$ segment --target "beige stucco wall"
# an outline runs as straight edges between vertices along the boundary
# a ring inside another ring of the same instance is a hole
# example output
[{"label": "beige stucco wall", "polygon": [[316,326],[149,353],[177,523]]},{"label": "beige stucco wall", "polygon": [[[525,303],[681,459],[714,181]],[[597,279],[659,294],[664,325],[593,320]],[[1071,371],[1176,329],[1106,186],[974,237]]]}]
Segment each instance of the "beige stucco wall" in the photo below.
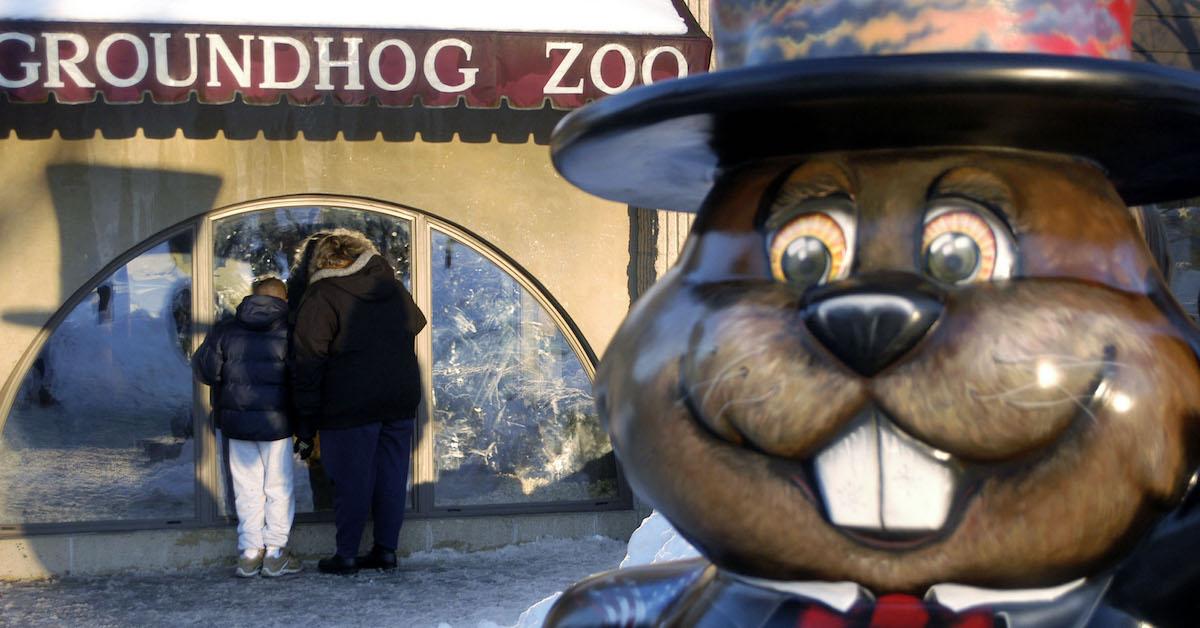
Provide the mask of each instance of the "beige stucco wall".
[{"label": "beige stucco wall", "polygon": [[579,192],[555,174],[544,145],[499,143],[348,141],[186,139],[179,133],[172,139],[131,139],[45,140],[0,139],[0,318],[0,382],[8,381],[15,365],[52,314],[74,292],[114,258],[164,228],[216,208],[273,196],[310,193],[353,195],[415,207],[464,226],[507,253],[545,285],[573,319],[599,355],[627,310],[628,218],[624,207]]}]

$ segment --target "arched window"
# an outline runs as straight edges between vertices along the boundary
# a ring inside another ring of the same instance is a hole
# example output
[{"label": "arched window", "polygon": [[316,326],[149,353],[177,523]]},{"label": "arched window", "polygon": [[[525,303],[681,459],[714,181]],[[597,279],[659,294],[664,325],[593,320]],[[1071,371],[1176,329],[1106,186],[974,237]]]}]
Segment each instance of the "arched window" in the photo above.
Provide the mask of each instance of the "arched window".
[{"label": "arched window", "polygon": [[[395,269],[431,322],[416,341],[426,393],[418,421],[409,504],[413,517],[473,511],[506,512],[619,508],[630,506],[629,491],[621,485],[609,442],[594,412],[590,389],[594,358],[555,302],[508,258],[460,227],[412,209],[357,199],[310,196],[261,201],[214,212],[132,252],[121,265],[90,283],[62,312],[25,372],[0,433],[0,525],[18,525],[35,532],[41,524],[86,524],[80,522],[207,523],[226,521],[229,514],[220,435],[209,428],[206,390],[194,383],[186,360],[209,326],[230,315],[255,279],[270,275],[289,280],[297,247],[313,233],[344,226],[365,233]],[[311,519],[331,507],[330,490],[319,464],[296,463],[297,512]]]},{"label": "arched window", "polygon": [[109,520],[186,519],[195,517],[194,449],[192,445],[192,377],[188,362],[191,339],[192,229],[186,229],[150,245],[111,272],[105,273],[73,302],[28,369],[0,431],[0,523],[28,524],[50,522]]}]

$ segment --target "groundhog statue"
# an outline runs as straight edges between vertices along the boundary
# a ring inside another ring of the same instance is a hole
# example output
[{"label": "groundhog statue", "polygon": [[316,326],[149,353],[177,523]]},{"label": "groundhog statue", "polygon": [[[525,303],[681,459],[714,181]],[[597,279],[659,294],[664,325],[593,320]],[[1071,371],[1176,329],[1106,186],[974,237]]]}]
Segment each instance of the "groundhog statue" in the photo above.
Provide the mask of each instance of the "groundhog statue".
[{"label": "groundhog statue", "polygon": [[556,133],[552,155],[564,177],[586,190],[633,205],[699,212],[678,265],[636,304],[608,348],[596,377],[596,403],[633,490],[667,517],[705,558],[601,574],[576,585],[552,608],[547,625],[816,626],[1017,626],[1200,625],[1200,514],[1189,492],[1200,457],[1200,335],[1172,297],[1129,206],[1200,194],[1200,80],[1191,73],[1128,61],[1129,2],[975,0],[902,2],[723,0],[712,5],[720,71],[611,96],[567,117]]}]

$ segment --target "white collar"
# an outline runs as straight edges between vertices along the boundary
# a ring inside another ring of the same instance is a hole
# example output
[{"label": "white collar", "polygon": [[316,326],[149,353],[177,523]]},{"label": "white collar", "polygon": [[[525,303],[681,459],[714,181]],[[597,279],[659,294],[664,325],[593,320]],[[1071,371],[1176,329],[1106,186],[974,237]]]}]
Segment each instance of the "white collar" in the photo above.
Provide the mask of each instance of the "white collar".
[{"label": "white collar", "polygon": [[871,593],[856,583],[850,582],[792,581],[783,581],[758,578],[727,572],[734,578],[755,586],[774,590],[794,595],[800,595],[817,600],[843,613],[847,612],[856,603],[862,598],[873,599]]},{"label": "white collar", "polygon": [[1018,603],[1045,602],[1055,600],[1083,586],[1087,579],[1081,578],[1064,584],[1045,588],[1027,589],[986,589],[951,583],[936,584],[928,590],[925,596],[925,600],[932,600],[956,612],[973,606]]},{"label": "white collar", "polygon": [[359,255],[353,263],[344,268],[329,268],[320,270],[313,274],[309,281],[309,285],[326,278],[349,276],[361,270],[370,260],[377,253],[369,250]]},{"label": "white collar", "polygon": [[[934,601],[956,612],[975,606],[1011,603],[1049,602],[1077,589],[1085,583],[1085,579],[1081,578],[1065,584],[1046,588],[1005,590],[1001,589],[986,589],[951,583],[942,583],[930,587],[925,594],[925,600]],[[861,599],[875,599],[871,593],[856,583],[850,582],[782,581],[757,578],[726,572],[735,578],[752,585],[791,594],[800,595],[817,600],[844,614]]]}]

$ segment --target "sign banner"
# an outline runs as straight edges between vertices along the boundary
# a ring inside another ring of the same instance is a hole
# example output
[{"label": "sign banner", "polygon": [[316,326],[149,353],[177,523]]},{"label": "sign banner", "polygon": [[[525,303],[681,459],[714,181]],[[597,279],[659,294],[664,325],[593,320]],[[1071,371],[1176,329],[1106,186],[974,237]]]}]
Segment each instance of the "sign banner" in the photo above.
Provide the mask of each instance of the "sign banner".
[{"label": "sign banner", "polygon": [[225,104],[239,97],[249,104],[275,104],[284,96],[294,105],[320,104],[328,98],[343,105],[364,105],[374,99],[383,106],[451,107],[462,100],[471,108],[497,108],[504,100],[511,108],[541,108],[548,102],[557,109],[577,108],[589,101],[636,86],[707,71],[712,42],[704,35],[663,36],[659,35],[510,33],[469,31],[421,31],[212,26],[149,25],[0,21],[0,89],[12,102],[46,102],[51,96],[60,103],[86,103],[101,98],[110,103],[137,103],[148,97],[157,103],[180,103],[195,96],[201,103]]}]

